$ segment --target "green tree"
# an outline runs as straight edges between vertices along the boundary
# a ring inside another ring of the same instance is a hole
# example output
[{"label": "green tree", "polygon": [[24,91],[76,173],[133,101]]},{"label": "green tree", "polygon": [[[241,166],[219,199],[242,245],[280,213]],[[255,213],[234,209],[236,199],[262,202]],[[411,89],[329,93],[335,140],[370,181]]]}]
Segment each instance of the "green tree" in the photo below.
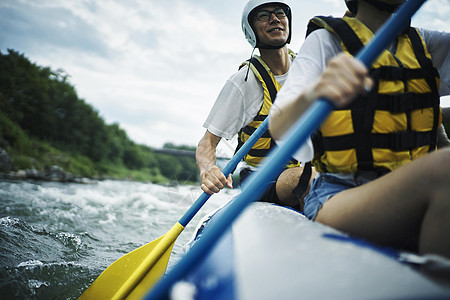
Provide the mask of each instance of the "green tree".
[{"label": "green tree", "polygon": [[[70,167],[84,174],[110,172],[127,176],[135,174],[119,169],[141,170],[141,174],[147,174],[160,181],[163,176],[170,179],[191,180],[196,177],[197,170],[193,157],[155,154],[150,147],[139,145],[130,140],[125,131],[120,128],[118,124],[107,125],[96,110],[77,95],[75,88],[69,82],[69,76],[62,68],[54,71],[47,67],[42,67],[30,62],[24,55],[8,48],[7,54],[0,53],[0,146],[8,146],[15,150],[22,161],[39,160],[45,157],[59,157],[59,162],[63,162],[65,167]],[[195,151],[195,147],[183,145],[178,146],[168,142],[164,148]],[[66,158],[61,151],[71,154],[73,162]],[[41,144],[36,146],[38,140]]]}]

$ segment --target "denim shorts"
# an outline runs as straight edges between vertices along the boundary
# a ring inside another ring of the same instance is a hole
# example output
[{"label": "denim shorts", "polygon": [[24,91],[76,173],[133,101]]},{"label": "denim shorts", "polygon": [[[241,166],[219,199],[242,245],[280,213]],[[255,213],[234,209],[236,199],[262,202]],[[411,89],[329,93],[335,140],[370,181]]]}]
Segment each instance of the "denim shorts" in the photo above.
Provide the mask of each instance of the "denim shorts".
[{"label": "denim shorts", "polygon": [[378,174],[369,171],[363,172],[345,174],[318,173],[313,181],[308,195],[304,198],[304,213],[307,218],[314,220],[318,212],[325,202],[329,200],[333,196],[342,191],[362,185],[377,178],[386,173]]}]

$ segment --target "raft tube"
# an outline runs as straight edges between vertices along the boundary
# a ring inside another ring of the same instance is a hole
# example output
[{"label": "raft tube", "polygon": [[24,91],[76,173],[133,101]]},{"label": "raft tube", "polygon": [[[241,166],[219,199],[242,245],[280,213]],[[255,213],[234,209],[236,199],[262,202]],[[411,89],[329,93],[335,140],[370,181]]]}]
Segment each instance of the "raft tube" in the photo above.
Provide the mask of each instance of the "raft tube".
[{"label": "raft tube", "polygon": [[[399,299],[450,299],[450,283],[438,281],[420,273],[416,264],[425,260],[411,253],[406,253],[387,248],[378,247],[368,242],[352,238],[343,233],[321,224],[309,220],[297,211],[273,204],[256,202],[249,206],[241,215],[208,255],[182,280],[174,285],[171,292],[171,299],[209,299],[227,300],[238,299]],[[205,227],[219,219],[221,209],[199,224],[191,244],[202,238],[202,232]]]}]

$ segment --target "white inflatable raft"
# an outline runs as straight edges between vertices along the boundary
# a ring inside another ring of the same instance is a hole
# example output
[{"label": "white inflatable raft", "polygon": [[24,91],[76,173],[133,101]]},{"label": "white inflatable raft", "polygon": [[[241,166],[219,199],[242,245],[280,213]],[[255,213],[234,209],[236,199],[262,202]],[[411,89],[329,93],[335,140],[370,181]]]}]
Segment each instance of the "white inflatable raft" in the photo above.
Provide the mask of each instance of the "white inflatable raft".
[{"label": "white inflatable raft", "polygon": [[[188,276],[173,287],[171,294],[173,299],[259,299],[425,299],[450,299],[450,282],[439,282],[419,272],[417,267],[403,261],[405,257],[416,259],[418,263],[425,258],[410,254],[400,253],[391,249],[380,248],[366,242],[353,239],[344,234],[326,226],[310,221],[301,214],[293,210],[268,203],[253,203],[244,211],[208,256],[202,260]],[[193,242],[202,238],[201,233],[203,228],[220,217],[220,210],[200,226]]]}]

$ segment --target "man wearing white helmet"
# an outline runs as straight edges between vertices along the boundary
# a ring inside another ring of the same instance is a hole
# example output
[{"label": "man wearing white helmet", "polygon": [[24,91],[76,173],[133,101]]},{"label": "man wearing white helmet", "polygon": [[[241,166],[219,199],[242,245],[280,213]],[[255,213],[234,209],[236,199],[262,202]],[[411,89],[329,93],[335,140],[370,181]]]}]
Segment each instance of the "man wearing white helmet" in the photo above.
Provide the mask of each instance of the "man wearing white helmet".
[{"label": "man wearing white helmet", "polygon": [[[318,172],[304,201],[304,212],[307,217],[357,237],[385,246],[427,254],[438,254],[450,259],[450,230],[450,151],[449,147],[437,150],[438,129],[442,120],[439,97],[450,94],[450,33],[416,28],[407,26],[381,54],[369,70],[352,57],[366,45],[403,0],[347,0],[346,2],[354,17],[316,17],[309,22],[307,36],[290,71],[289,77],[280,92],[270,114],[269,127],[274,138],[279,139],[314,100],[320,97],[331,100],[336,107],[313,135],[314,155],[312,162]],[[295,155],[299,160],[311,160],[300,152]]]},{"label": "man wearing white helmet", "polygon": [[[238,149],[242,145],[265,118],[268,114],[277,93],[287,76],[290,66],[295,54],[286,47],[291,38],[291,9],[284,1],[250,0],[244,8],[241,22],[243,33],[253,49],[258,48],[261,56],[255,56],[242,64],[238,72],[232,75],[225,84],[203,126],[207,129],[198,146],[196,153],[196,158],[202,181],[202,190],[209,194],[216,193],[226,186],[232,188],[232,181],[231,174],[227,179],[216,164],[216,147],[222,138],[231,139],[238,133]],[[309,186],[309,179],[311,175],[311,167],[299,181],[303,168],[295,161],[291,161],[275,183],[273,183],[261,201],[266,201],[301,209],[303,203],[302,198]],[[244,158],[245,167],[240,171],[241,181],[256,167],[267,154],[274,144],[267,131]]]}]

